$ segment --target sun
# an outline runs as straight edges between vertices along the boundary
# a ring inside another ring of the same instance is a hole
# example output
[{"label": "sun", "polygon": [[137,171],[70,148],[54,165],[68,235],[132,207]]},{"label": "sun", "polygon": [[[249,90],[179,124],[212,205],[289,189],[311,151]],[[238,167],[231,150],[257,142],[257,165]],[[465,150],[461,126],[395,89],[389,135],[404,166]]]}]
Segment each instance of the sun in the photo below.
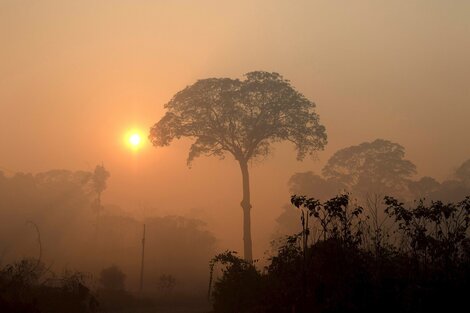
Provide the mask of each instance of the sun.
[{"label": "sun", "polygon": [[133,146],[135,147],[140,145],[141,141],[141,136],[137,133],[132,134],[129,138],[129,143]]},{"label": "sun", "polygon": [[143,145],[144,144],[143,137],[141,134],[141,132],[134,130],[127,132],[126,136],[125,137],[126,144],[133,150],[135,150],[140,149]]}]

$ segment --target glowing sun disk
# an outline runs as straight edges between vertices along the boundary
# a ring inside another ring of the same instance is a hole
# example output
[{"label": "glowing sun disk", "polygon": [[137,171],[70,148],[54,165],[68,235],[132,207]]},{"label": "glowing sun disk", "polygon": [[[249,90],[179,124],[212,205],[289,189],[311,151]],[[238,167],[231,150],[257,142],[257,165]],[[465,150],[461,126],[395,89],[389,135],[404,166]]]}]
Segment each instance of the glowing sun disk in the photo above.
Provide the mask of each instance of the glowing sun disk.
[{"label": "glowing sun disk", "polygon": [[140,144],[141,140],[141,138],[139,134],[132,134],[129,138],[129,140],[130,144],[134,146],[138,146]]}]

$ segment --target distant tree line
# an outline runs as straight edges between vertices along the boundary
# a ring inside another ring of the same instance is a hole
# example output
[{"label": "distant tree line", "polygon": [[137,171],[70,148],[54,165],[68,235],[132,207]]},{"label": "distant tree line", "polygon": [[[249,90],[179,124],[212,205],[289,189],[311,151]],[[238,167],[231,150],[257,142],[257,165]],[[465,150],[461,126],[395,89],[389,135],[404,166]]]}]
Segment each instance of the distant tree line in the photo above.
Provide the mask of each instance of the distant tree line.
[{"label": "distant tree line", "polygon": [[109,172],[100,164],[92,171],[53,170],[36,174],[17,173],[13,175],[3,175],[0,171],[0,219],[2,223],[0,230],[0,270],[6,266],[10,266],[24,259],[38,259],[51,271],[60,273],[66,268],[78,269],[91,274],[97,279],[103,269],[115,265],[126,275],[125,289],[130,290],[136,289],[140,270],[141,241],[143,222],[147,227],[144,290],[156,293],[163,293],[159,283],[162,275],[172,275],[180,284],[171,287],[175,292],[195,293],[207,285],[206,264],[214,253],[216,240],[213,234],[206,229],[204,222],[192,218],[180,216],[155,216],[139,220],[117,207],[103,204],[100,196],[105,190]]}]

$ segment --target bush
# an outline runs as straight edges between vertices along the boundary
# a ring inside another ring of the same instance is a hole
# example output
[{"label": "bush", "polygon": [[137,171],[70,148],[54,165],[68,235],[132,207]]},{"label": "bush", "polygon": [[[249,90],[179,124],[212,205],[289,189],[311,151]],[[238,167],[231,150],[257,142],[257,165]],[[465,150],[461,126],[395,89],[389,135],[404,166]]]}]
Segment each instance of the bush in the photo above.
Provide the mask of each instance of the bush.
[{"label": "bush", "polygon": [[125,288],[125,280],[126,276],[117,266],[113,265],[113,266],[103,269],[100,274],[100,282],[103,288],[109,290],[124,290]]},{"label": "bush", "polygon": [[95,297],[85,283],[85,274],[78,272],[66,272],[62,277],[58,277],[53,273],[47,270],[44,265],[40,261],[31,259],[24,259],[15,263],[7,265],[0,270],[0,311],[3,313],[38,313],[42,312],[55,313],[69,312],[72,313],[96,312],[98,309],[98,303]]}]

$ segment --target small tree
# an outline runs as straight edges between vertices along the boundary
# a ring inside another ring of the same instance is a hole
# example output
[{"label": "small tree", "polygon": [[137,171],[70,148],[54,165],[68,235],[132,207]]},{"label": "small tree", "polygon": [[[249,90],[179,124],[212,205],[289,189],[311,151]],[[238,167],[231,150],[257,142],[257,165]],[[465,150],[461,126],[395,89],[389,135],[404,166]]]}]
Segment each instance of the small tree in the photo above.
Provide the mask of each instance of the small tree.
[{"label": "small tree", "polygon": [[[226,251],[215,256],[209,263],[210,271],[209,289],[208,296],[214,300],[214,312],[247,312],[255,306],[262,292],[262,285],[261,280],[262,274],[256,268],[253,263],[242,259],[237,256],[235,251]],[[216,280],[212,289],[212,284],[214,268],[218,263],[222,268],[222,276]]]},{"label": "small tree", "polygon": [[96,200],[95,204],[98,218],[102,208],[101,201],[101,197],[102,193],[106,188],[106,184],[107,180],[110,176],[110,174],[103,165],[97,165],[93,173],[92,178],[92,184],[93,190],[96,194]]},{"label": "small tree", "polygon": [[325,129],[319,122],[319,116],[314,112],[315,104],[293,88],[290,83],[277,73],[259,72],[252,72],[245,75],[246,79],[213,78],[201,80],[179,92],[165,106],[168,112],[151,128],[149,138],[154,146],[168,146],[174,138],[188,137],[194,139],[187,161],[188,165],[199,155],[214,155],[223,158],[226,153],[231,154],[240,165],[243,185],[243,199],[241,203],[243,214],[244,259],[252,261],[251,219],[250,215],[251,207],[248,161],[268,156],[273,142],[288,141],[293,142],[297,150],[297,157],[300,161],[307,155],[324,148],[327,141]]},{"label": "small tree", "polygon": [[125,286],[125,280],[126,276],[117,266],[113,265],[113,266],[103,269],[100,274],[100,282],[103,287],[104,288],[110,290],[124,290]]}]

